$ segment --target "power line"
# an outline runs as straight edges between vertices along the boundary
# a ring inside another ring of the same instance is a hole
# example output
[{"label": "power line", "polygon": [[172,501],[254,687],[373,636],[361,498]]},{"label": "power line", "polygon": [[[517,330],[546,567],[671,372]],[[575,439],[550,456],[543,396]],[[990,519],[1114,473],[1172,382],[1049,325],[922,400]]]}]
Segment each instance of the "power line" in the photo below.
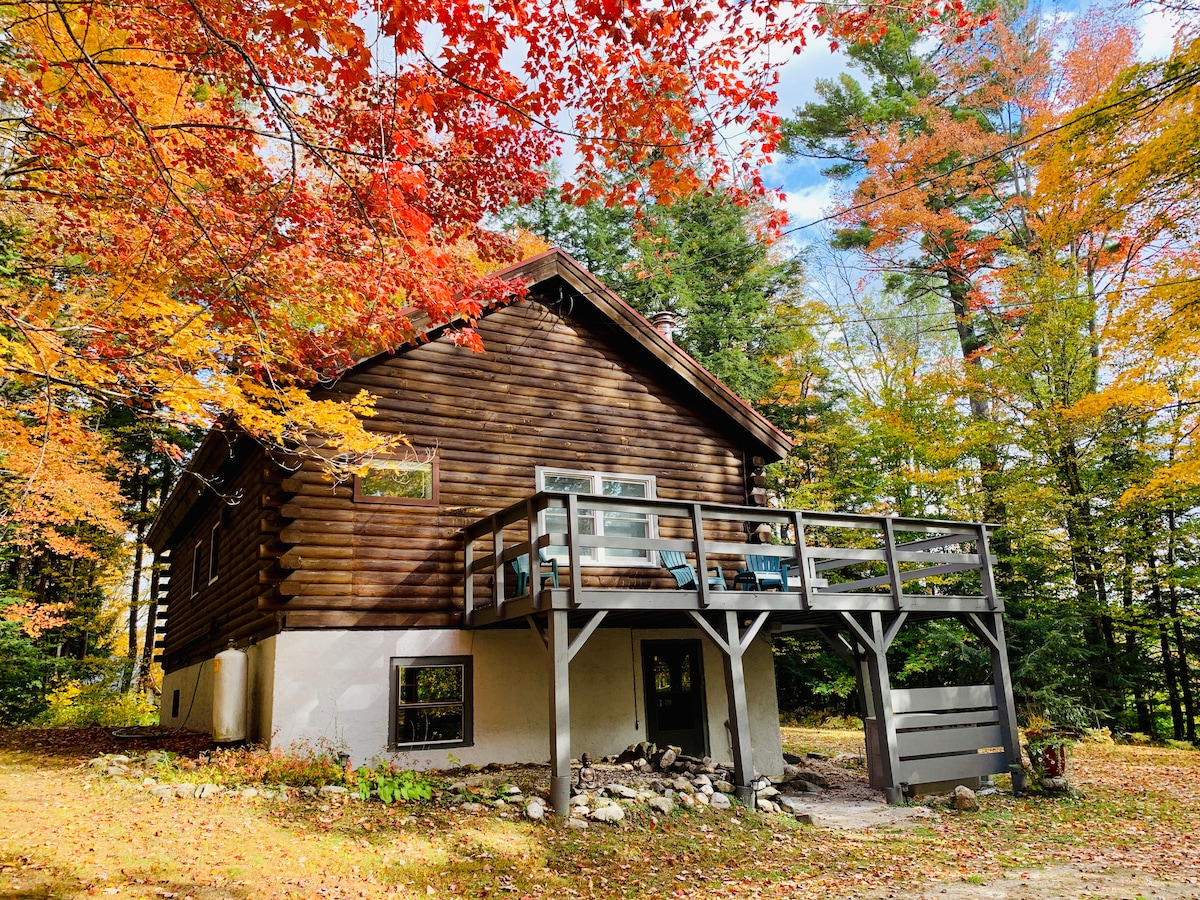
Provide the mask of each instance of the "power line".
[{"label": "power line", "polygon": [[[798,233],[939,181],[957,173],[995,159],[1047,136],[1075,126],[1126,104],[1137,102],[1165,87],[1172,88],[1158,103],[1163,102],[1200,74],[1200,65],[1179,73],[1101,107],[1081,113],[1073,118],[1028,136],[999,149],[962,163],[946,171],[925,177],[905,186],[858,203],[809,222],[783,230],[777,237],[783,237]],[[767,243],[767,238],[760,238],[740,247],[674,267],[671,271],[684,271],[716,260],[752,250]]]},{"label": "power line", "polygon": [[[1112,296],[1131,291],[1148,291],[1166,287],[1183,286],[1200,283],[1200,276],[1148,284],[1127,285],[1123,287],[1097,291],[1014,302],[980,306],[980,312],[1004,312],[1023,309],[1033,306],[1041,306],[1076,300],[1082,300]],[[793,323],[794,327],[810,328],[837,327],[854,324],[868,324],[925,318],[949,314],[945,310],[931,313],[910,313],[844,318]],[[576,290],[580,296],[589,297],[599,296],[600,292],[593,290]]]}]

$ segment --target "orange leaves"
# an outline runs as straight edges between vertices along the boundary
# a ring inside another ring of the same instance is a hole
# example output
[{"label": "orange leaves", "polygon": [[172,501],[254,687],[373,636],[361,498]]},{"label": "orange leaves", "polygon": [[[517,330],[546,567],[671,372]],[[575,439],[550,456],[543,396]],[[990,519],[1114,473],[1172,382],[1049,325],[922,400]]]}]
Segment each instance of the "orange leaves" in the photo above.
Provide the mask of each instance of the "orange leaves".
[{"label": "orange leaves", "polygon": [[[24,393],[5,421],[28,447],[89,427],[88,415],[118,402],[176,422],[199,424],[230,410],[265,440],[296,441],[309,429],[324,449],[342,441],[354,452],[369,452],[354,409],[339,411],[311,401],[303,386],[338,373],[358,359],[415,338],[409,316],[415,309],[436,326],[455,322],[457,342],[480,349],[472,324],[485,309],[512,298],[511,288],[486,277],[522,246],[486,230],[487,216],[536,196],[546,184],[545,166],[571,142],[581,161],[573,196],[633,205],[650,196],[663,204],[711,183],[736,181],[744,197],[763,193],[757,170],[777,146],[773,49],[800,46],[815,28],[844,39],[873,32],[881,22],[876,7],[829,9],[724,0],[699,8],[686,1],[586,0],[575,5],[386,0],[376,8],[393,48],[374,57],[376,35],[365,34],[363,9],[354,0],[164,0],[148,7],[101,1],[68,9],[42,0],[21,0],[0,11],[9,38],[0,68],[0,92],[16,111],[2,126],[6,150],[3,219],[16,225],[10,241],[21,274],[0,288],[6,330],[0,333],[0,376]],[[912,16],[928,21],[946,16],[942,5],[910,0]],[[68,442],[45,456],[66,463]]]},{"label": "orange leaves", "polygon": [[0,617],[7,621],[18,623],[22,631],[31,638],[39,638],[43,632],[65,625],[68,620],[60,614],[68,609],[69,603],[50,603],[39,605],[31,601],[6,605]]}]

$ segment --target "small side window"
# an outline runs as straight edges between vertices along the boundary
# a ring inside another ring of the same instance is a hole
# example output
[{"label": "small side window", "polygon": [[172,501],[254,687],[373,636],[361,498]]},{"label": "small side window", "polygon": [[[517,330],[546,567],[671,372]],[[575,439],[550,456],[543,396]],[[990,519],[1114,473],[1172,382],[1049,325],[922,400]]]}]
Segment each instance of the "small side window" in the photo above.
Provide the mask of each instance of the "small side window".
[{"label": "small side window", "polygon": [[219,570],[220,528],[220,523],[213,525],[211,532],[210,548],[208,570],[208,583],[211,584],[217,580]]},{"label": "small side window", "polygon": [[428,459],[374,460],[363,474],[356,476],[354,482],[354,500],[358,502],[370,502],[433,506],[438,504],[438,460],[431,454]]},{"label": "small side window", "polygon": [[198,593],[201,582],[201,555],[203,543],[198,541],[195,546],[192,563],[191,580],[191,595],[194,596]]}]

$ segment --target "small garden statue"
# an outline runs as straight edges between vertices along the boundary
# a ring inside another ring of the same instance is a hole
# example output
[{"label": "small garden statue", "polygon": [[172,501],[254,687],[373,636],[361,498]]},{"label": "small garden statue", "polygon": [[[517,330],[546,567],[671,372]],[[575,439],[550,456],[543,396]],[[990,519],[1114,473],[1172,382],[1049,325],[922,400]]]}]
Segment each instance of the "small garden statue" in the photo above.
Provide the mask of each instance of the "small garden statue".
[{"label": "small garden statue", "polygon": [[585,752],[581,758],[581,766],[577,781],[577,787],[583,790],[589,790],[598,786],[598,779],[589,754]]}]

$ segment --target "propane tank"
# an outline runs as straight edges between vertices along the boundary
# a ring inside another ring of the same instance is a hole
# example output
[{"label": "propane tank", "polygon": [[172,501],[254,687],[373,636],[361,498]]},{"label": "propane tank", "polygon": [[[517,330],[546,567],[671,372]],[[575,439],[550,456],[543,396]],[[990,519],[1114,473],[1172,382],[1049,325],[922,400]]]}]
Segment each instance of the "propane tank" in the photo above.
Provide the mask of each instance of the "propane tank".
[{"label": "propane tank", "polygon": [[246,652],[233,648],[232,643],[229,648],[216,655],[213,662],[213,741],[219,743],[242,741],[246,739],[248,658]]}]

